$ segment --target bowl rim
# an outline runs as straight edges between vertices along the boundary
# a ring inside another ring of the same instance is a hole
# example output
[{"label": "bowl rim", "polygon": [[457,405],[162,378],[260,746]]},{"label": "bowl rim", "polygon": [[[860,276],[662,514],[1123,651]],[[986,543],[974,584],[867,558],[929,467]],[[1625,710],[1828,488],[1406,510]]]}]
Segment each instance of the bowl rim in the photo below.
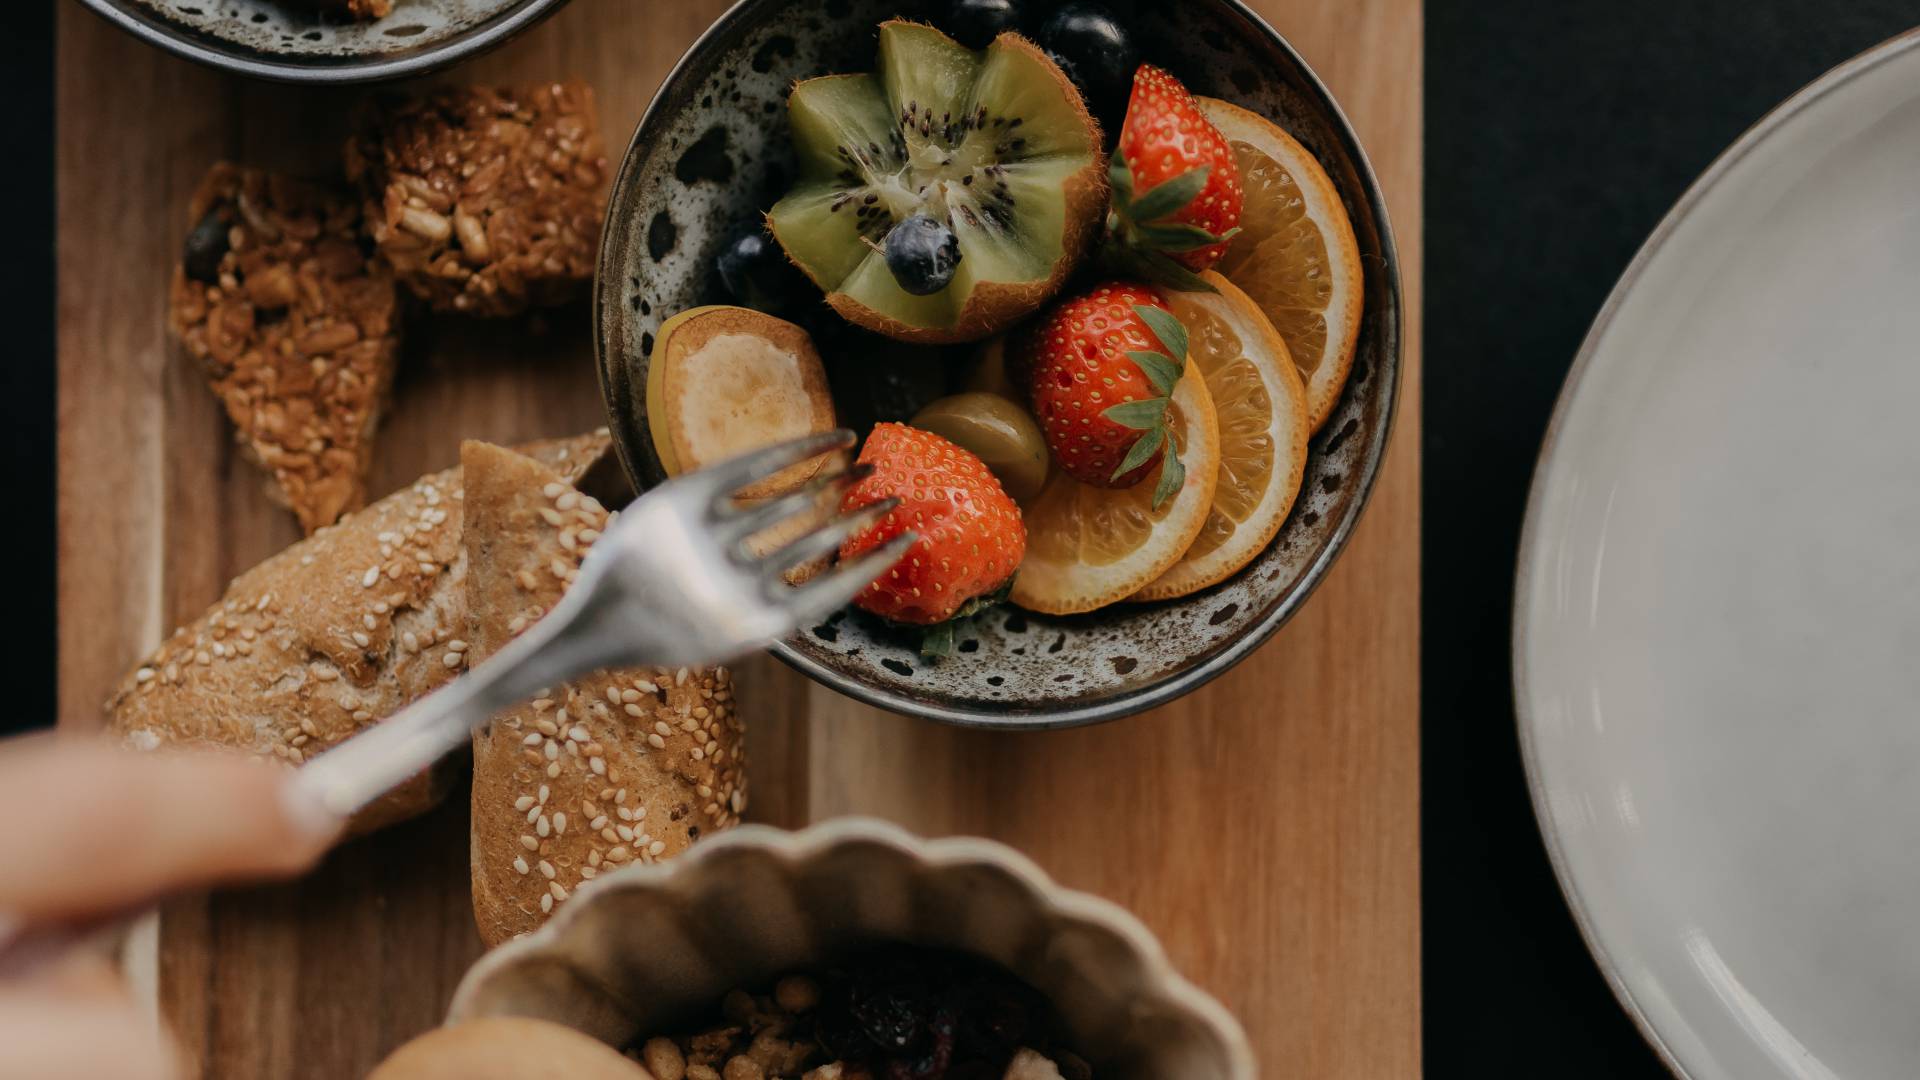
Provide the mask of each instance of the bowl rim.
[{"label": "bowl rim", "polygon": [[1000,841],[974,836],[924,838],[881,818],[844,815],[792,831],[765,824],[743,825],[705,839],[669,861],[631,865],[581,884],[566,905],[536,931],[492,949],[473,964],[457,986],[446,1012],[447,1025],[469,1018],[481,986],[517,964],[557,948],[594,899],[617,892],[666,891],[674,878],[694,873],[706,863],[742,849],[764,853],[789,866],[817,859],[839,848],[859,844],[880,846],[935,871],[987,865],[1019,881],[1034,904],[1061,919],[1104,929],[1122,940],[1137,956],[1149,982],[1172,1006],[1191,1015],[1215,1036],[1227,1052],[1231,1078],[1250,1080],[1258,1075],[1253,1050],[1241,1023],[1222,1003],[1176,970],[1156,935],[1133,912],[1103,897],[1063,886],[1029,857]]},{"label": "bowl rim", "polygon": [[83,5],[98,16],[140,40],[173,55],[215,69],[259,80],[308,85],[348,85],[396,80],[441,70],[498,46],[560,9],[568,0],[523,0],[518,8],[421,49],[392,56],[345,60],[339,63],[315,64],[287,62],[241,49],[216,46],[168,24],[160,14],[140,15],[112,0],[80,0]]},{"label": "bowl rim", "polygon": [[[1391,377],[1381,380],[1385,416],[1359,457],[1356,495],[1295,587],[1240,633],[1217,647],[1198,664],[1092,703],[1034,707],[964,708],[911,698],[837,673],[783,640],[771,644],[766,651],[812,680],[869,706],[962,728],[1025,731],[1058,730],[1117,720],[1174,701],[1225,673],[1266,642],[1311,598],[1347,545],[1372,496],[1396,421],[1405,356],[1404,299],[1396,238],[1379,178],[1347,115],[1321,78],[1289,40],[1242,0],[1214,0],[1263,35],[1295,65],[1312,97],[1323,107],[1338,142],[1347,155],[1378,232],[1382,292],[1390,301],[1385,312],[1387,345],[1380,366],[1391,369]],[[609,189],[609,211],[602,230],[591,303],[596,373],[617,456],[636,491],[646,490],[628,447],[647,433],[633,430],[617,403],[609,366],[621,358],[609,357],[605,328],[608,311],[620,307],[611,285],[626,271],[607,263],[617,225],[612,210],[621,193],[631,186],[641,149],[657,140],[668,119],[661,114],[670,93],[698,55],[748,17],[748,9],[767,0],[735,0],[678,58],[648,101]]]}]

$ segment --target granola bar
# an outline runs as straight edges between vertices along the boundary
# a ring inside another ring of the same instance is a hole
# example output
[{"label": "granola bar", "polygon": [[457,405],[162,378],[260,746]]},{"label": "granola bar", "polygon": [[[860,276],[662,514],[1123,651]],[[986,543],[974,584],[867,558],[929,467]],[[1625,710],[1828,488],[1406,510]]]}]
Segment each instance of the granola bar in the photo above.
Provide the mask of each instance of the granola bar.
[{"label": "granola bar", "polygon": [[477,87],[440,90],[422,99],[386,103],[372,110],[345,150],[347,173],[364,194],[367,225],[379,249],[403,283],[438,310],[485,316],[509,316],[533,306],[557,304],[578,297],[592,277],[604,205],[602,191],[607,169],[591,88],[572,81],[519,89]]},{"label": "granola bar", "polygon": [[364,505],[373,433],[390,391],[398,350],[398,295],[390,273],[361,251],[359,207],[348,195],[287,177],[223,163],[213,167],[191,204],[192,230],[172,283],[169,324],[189,354],[202,363],[215,394],[223,403],[246,454],[272,475],[279,493],[309,533]]}]

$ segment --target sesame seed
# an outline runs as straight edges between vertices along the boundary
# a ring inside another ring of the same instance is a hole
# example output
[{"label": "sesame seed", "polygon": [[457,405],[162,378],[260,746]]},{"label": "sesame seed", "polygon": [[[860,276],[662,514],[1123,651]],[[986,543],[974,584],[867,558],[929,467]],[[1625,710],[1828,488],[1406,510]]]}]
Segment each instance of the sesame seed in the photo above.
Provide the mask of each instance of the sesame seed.
[{"label": "sesame seed", "polygon": [[664,721],[657,721],[655,725],[655,730],[662,736],[670,736],[673,732],[672,727]]},{"label": "sesame seed", "polygon": [[608,824],[608,819],[605,814],[594,817],[589,823],[589,828],[596,831],[606,828]]},{"label": "sesame seed", "polygon": [[[362,619],[362,624],[365,629],[369,631],[377,629],[378,621],[373,614],[365,614]],[[384,608],[385,604],[377,604],[376,609]]]},{"label": "sesame seed", "polygon": [[567,815],[563,812],[556,812],[552,815],[553,827],[556,834],[564,833],[567,820]]},{"label": "sesame seed", "polygon": [[540,906],[543,914],[551,912],[554,902],[553,897],[549,894],[543,894],[540,899]]},{"label": "sesame seed", "polygon": [[519,839],[522,847],[529,851],[537,851],[539,847],[538,839],[531,835],[521,835]]},{"label": "sesame seed", "polygon": [[543,736],[538,732],[530,732],[523,740],[523,745],[531,747],[537,747],[544,741]]},{"label": "sesame seed", "polygon": [[377,565],[369,568],[363,573],[361,580],[361,586],[364,588],[370,588],[379,580],[380,569]]},{"label": "sesame seed", "polygon": [[304,756],[301,750],[297,748],[292,748],[287,751],[287,758],[295,764],[299,764],[303,762]]},{"label": "sesame seed", "polygon": [[647,735],[647,743],[656,749],[665,749],[665,740],[659,734],[655,733]]},{"label": "sesame seed", "polygon": [[556,881],[549,883],[549,890],[550,894],[555,901],[565,901],[568,897],[568,891]]},{"label": "sesame seed", "polygon": [[689,670],[685,667],[680,667],[675,674],[675,681],[676,685],[684,685],[689,677]]},{"label": "sesame seed", "polygon": [[589,862],[589,867],[598,867],[602,859],[601,852],[596,848],[590,849]]},{"label": "sesame seed", "polygon": [[551,825],[550,820],[545,814],[539,814],[535,825],[537,837],[544,839],[548,837],[551,833]]},{"label": "sesame seed", "polygon": [[442,661],[444,666],[450,669],[460,666],[462,662],[462,655],[457,652],[448,652],[443,657]]},{"label": "sesame seed", "polygon": [[619,839],[618,835],[612,827],[602,828],[600,836],[610,844],[618,843]]},{"label": "sesame seed", "polygon": [[696,790],[699,796],[704,799],[711,799],[713,794],[711,787],[705,784],[697,785]]},{"label": "sesame seed", "polygon": [[631,842],[635,839],[635,834],[632,828],[624,824],[615,826],[615,831],[620,839]]},{"label": "sesame seed", "polygon": [[627,789],[621,788],[614,793],[613,800],[616,803],[625,803],[627,796]]},{"label": "sesame seed", "polygon": [[550,482],[542,488],[544,496],[550,499],[556,498],[564,493],[567,489],[563,484],[556,482]]},{"label": "sesame seed", "polygon": [[565,511],[574,509],[580,502],[580,495],[576,492],[568,491],[555,498],[555,506],[558,510]]},{"label": "sesame seed", "polygon": [[550,789],[548,785],[542,784],[538,789],[538,802],[543,805],[546,803],[550,795]]},{"label": "sesame seed", "polygon": [[548,764],[546,771],[547,776],[551,779],[557,779],[560,773],[560,767],[557,761]]},{"label": "sesame seed", "polygon": [[611,861],[624,861],[631,857],[629,849],[626,846],[622,845],[613,847],[607,854],[607,859]]},{"label": "sesame seed", "polygon": [[316,678],[323,682],[329,682],[334,681],[339,677],[337,671],[330,667],[321,667],[314,672]]},{"label": "sesame seed", "polygon": [[421,648],[417,636],[411,631],[407,631],[403,633],[402,640],[404,647],[410,652],[417,652]]},{"label": "sesame seed", "polygon": [[541,517],[551,526],[558,527],[564,523],[565,519],[559,512],[551,508],[541,508],[540,513]]},{"label": "sesame seed", "polygon": [[550,720],[543,718],[535,720],[535,727],[543,734],[549,737],[557,737],[559,732],[557,724]]},{"label": "sesame seed", "polygon": [[559,754],[559,744],[553,741],[549,741],[545,744],[544,751],[547,760],[552,761],[557,761]]},{"label": "sesame seed", "polygon": [[353,712],[351,718],[357,722],[364,723],[372,720],[373,716],[370,711],[362,709]]},{"label": "sesame seed", "polygon": [[645,715],[641,707],[635,704],[625,704],[622,709],[628,716],[638,718],[642,717]]},{"label": "sesame seed", "polygon": [[603,758],[597,757],[591,757],[588,764],[594,773],[604,775],[606,772],[606,764]]},{"label": "sesame seed", "polygon": [[517,799],[514,804],[516,811],[525,812],[534,806],[535,802],[534,797],[527,795]]},{"label": "sesame seed", "polygon": [[689,750],[689,755],[692,760],[699,761],[704,760],[705,756],[705,752],[702,748],[696,747]]},{"label": "sesame seed", "polygon": [[512,865],[518,874],[524,875],[528,873],[530,868],[524,857],[517,857],[513,861]]},{"label": "sesame seed", "polygon": [[525,811],[527,823],[531,825],[540,817],[540,809],[537,805],[529,808]]},{"label": "sesame seed", "polygon": [[544,877],[552,881],[556,876],[556,871],[552,864],[546,860],[543,859],[539,861],[537,868]]},{"label": "sesame seed", "polygon": [[[582,810],[585,815],[589,817],[595,817],[600,815],[600,811],[597,805],[591,800],[583,800],[582,805]],[[598,826],[593,827],[598,828]]]},{"label": "sesame seed", "polygon": [[654,840],[647,849],[649,854],[656,857],[664,852],[666,845],[664,841]]},{"label": "sesame seed", "polygon": [[623,821],[630,821],[634,820],[632,810],[624,806],[617,806],[615,809],[616,816]]},{"label": "sesame seed", "polygon": [[658,686],[650,680],[636,680],[634,686],[640,691],[649,694],[658,694]]},{"label": "sesame seed", "polygon": [[581,868],[580,873],[583,880],[591,880],[597,876],[597,869],[591,866]]},{"label": "sesame seed", "polygon": [[569,738],[577,742],[585,742],[589,741],[590,736],[586,728],[580,725],[576,725],[568,732]]},{"label": "sesame seed", "polygon": [[463,640],[455,639],[448,642],[447,646],[450,651],[458,653],[467,651],[469,647],[468,643]]}]

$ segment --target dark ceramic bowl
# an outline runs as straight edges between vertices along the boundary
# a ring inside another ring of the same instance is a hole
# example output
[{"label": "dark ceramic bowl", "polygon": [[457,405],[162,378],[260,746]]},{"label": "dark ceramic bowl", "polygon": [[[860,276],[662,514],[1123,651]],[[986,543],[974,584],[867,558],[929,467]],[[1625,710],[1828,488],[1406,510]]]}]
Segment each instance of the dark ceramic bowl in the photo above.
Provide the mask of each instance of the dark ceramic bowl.
[{"label": "dark ceramic bowl", "polygon": [[[1235,0],[1189,0],[1178,5],[1112,5],[1144,46],[1147,60],[1163,65],[1200,94],[1221,97],[1275,119],[1313,151],[1332,175],[1357,232],[1366,281],[1365,308],[1354,371],[1336,411],[1312,443],[1303,493],[1278,537],[1260,557],[1227,582],[1178,601],[1112,607],[1084,616],[1054,618],[1003,607],[979,618],[950,658],[930,662],[917,654],[915,641],[852,609],[773,647],[777,656],[829,687],[887,709],[964,725],[1032,729],[1108,720],[1172,700],[1232,666],[1268,638],[1307,598],[1342,549],[1367,499],[1387,443],[1400,369],[1402,312],[1395,250],[1378,184],[1350,126],[1311,69],[1274,30]],[[647,427],[644,384],[654,331],[675,311],[725,300],[713,261],[730,234],[751,224],[783,192],[792,168],[783,100],[795,79],[872,67],[877,23],[895,14],[939,24],[946,5],[906,0],[743,0],[708,30],[669,76],[640,123],[613,190],[595,294],[597,355],[612,429],[627,469],[642,489],[664,478]],[[846,329],[821,303],[802,316],[819,339],[843,423],[860,429],[877,419],[906,419],[925,401],[944,392],[960,366],[924,348],[902,346]]]},{"label": "dark ceramic bowl", "polygon": [[150,44],[199,63],[245,76],[288,82],[332,84],[372,82],[418,75],[444,68],[500,44],[562,6],[566,0],[396,0],[393,13],[382,19],[363,22],[337,15],[316,13],[314,4],[300,0],[82,0],[96,13]]}]

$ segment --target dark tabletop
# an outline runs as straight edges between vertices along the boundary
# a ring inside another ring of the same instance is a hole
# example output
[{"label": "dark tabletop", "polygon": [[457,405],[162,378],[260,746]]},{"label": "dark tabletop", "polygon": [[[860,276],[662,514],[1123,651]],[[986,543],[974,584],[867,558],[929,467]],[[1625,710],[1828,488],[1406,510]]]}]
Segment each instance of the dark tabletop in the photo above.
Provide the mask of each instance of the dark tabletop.
[{"label": "dark tabletop", "polygon": [[1774,105],[1831,66],[1920,22],[1918,0],[1427,0],[1426,50],[1423,653],[1423,875],[1426,1062],[1430,1075],[1620,1077],[1664,1076],[1660,1064],[1616,1005],[1577,935],[1546,861],[1522,778],[1509,688],[1509,617],[1519,526],[1537,447],[1565,372],[1603,298],[1652,228],[1717,153]]},{"label": "dark tabletop", "polygon": [[[1920,0],[1427,0],[1426,66],[1423,825],[1425,1052],[1430,1076],[1658,1077],[1663,1071],[1611,997],[1577,935],[1544,858],[1518,762],[1507,663],[1512,574],[1527,481],[1547,416],[1571,358],[1607,291],[1654,224],[1717,153],[1773,105],[1834,64],[1920,21]],[[0,143],[10,152],[7,258],[0,260],[9,354],[0,360],[0,430],[14,505],[6,673],[12,691],[0,732],[33,726],[54,713],[54,613],[52,87],[51,4],[23,4],[0,39]]]}]

